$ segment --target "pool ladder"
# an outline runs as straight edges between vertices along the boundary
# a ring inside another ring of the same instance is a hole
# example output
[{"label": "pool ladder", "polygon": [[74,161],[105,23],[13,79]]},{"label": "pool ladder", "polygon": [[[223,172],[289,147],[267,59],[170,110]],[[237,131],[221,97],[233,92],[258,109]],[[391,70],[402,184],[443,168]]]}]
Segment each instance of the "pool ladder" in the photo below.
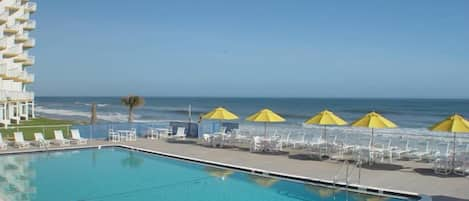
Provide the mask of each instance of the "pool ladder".
[{"label": "pool ladder", "polygon": [[[346,186],[346,188],[348,188],[352,181],[353,180],[351,180],[354,175],[355,172],[357,172],[357,184],[360,184],[361,176],[361,172],[362,162],[360,158],[359,156],[359,158],[350,168],[351,163],[347,160],[344,161],[344,162],[337,172],[333,179],[333,184],[335,188],[336,186],[336,184],[341,181],[344,181]],[[340,177],[345,168],[345,177],[343,178]]]}]

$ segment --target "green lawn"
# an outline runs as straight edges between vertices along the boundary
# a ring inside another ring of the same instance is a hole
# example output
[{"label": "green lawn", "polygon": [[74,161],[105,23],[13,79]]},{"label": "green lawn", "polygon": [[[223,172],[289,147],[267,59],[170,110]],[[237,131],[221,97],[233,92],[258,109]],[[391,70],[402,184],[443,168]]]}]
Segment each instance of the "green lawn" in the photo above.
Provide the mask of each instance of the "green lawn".
[{"label": "green lawn", "polygon": [[19,125],[11,124],[7,129],[3,128],[0,129],[0,133],[2,133],[4,140],[8,139],[9,140],[13,140],[13,133],[19,131],[23,132],[25,140],[34,140],[34,132],[43,132],[46,139],[54,139],[53,130],[62,130],[64,134],[64,137],[69,137],[69,131],[72,124],[76,124],[77,122],[70,121],[66,120],[62,120],[43,118],[36,118],[31,120],[26,121],[22,121]]}]

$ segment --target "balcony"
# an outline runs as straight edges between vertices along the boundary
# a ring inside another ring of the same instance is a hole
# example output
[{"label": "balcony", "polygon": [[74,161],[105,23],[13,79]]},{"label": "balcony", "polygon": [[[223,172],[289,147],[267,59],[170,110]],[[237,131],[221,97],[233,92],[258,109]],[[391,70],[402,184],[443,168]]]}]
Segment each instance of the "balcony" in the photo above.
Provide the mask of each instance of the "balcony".
[{"label": "balcony", "polygon": [[5,63],[0,63],[0,77],[2,78],[6,77],[7,71],[7,65],[9,64]]},{"label": "balcony", "polygon": [[14,57],[22,53],[22,49],[20,45],[15,45],[15,46],[7,48],[3,53],[3,57],[5,58],[9,58]]},{"label": "balcony", "polygon": [[8,38],[4,37],[0,39],[0,50],[3,50],[7,48],[7,39]]},{"label": "balcony", "polygon": [[27,20],[23,25],[23,29],[29,31],[34,30],[36,27],[36,21],[34,20]]},{"label": "balcony", "polygon": [[7,22],[8,21],[8,17],[9,15],[8,11],[5,11],[1,13],[0,16],[0,24],[3,24]]},{"label": "balcony", "polygon": [[33,92],[19,91],[13,91],[3,90],[1,91],[0,92],[0,100],[7,101],[26,100],[30,101],[34,99],[34,94]]},{"label": "balcony", "polygon": [[25,13],[16,17],[16,21],[17,20],[21,22],[25,22],[25,21],[29,20],[30,15],[28,14],[30,13],[26,12]]},{"label": "balcony", "polygon": [[17,79],[14,80],[21,82],[22,82],[26,84],[28,84],[34,82],[34,74],[29,73],[25,71],[21,72],[18,76]]},{"label": "balcony", "polygon": [[[28,40],[23,43],[23,49],[27,49],[35,47],[36,41],[35,43],[35,39],[31,38],[28,39]],[[1,39],[0,42],[1,44]]]},{"label": "balcony", "polygon": [[3,79],[8,80],[16,80],[21,73],[22,72],[20,68],[10,68],[12,69],[7,69],[5,74],[3,78]]},{"label": "balcony", "polygon": [[36,11],[37,7],[37,6],[36,2],[26,2],[25,7],[24,6],[25,11],[34,12]]},{"label": "balcony", "polygon": [[15,34],[19,31],[20,27],[20,25],[18,24],[15,24],[11,25],[6,25],[4,29],[4,33],[11,34]]},{"label": "balcony", "polygon": [[17,63],[21,63],[26,61],[28,60],[28,56],[26,52],[24,53],[22,53],[20,54],[15,57],[14,57],[13,61]]},{"label": "balcony", "polygon": [[27,33],[17,33],[15,36],[15,42],[17,43],[21,43],[27,41],[29,38],[29,34]]},{"label": "balcony", "polygon": [[15,0],[10,4],[5,5],[5,8],[10,10],[12,11],[16,11],[20,9],[22,3],[21,0]]},{"label": "balcony", "polygon": [[[21,65],[4,62],[2,63],[0,63],[0,77],[5,80],[11,80],[15,79],[22,71],[20,66]],[[10,69],[9,67],[10,65]]]},{"label": "balcony", "polygon": [[27,60],[23,62],[22,66],[24,67],[31,66],[35,64],[35,57],[33,56],[27,56]]}]

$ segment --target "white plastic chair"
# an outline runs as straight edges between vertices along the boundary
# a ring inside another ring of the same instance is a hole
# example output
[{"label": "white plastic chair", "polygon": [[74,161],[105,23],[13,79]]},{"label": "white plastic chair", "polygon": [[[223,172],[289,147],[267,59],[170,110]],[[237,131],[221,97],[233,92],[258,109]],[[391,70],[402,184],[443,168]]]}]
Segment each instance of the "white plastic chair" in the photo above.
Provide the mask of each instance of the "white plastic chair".
[{"label": "white plastic chair", "polygon": [[119,142],[120,140],[120,135],[115,131],[113,129],[109,129],[108,134],[108,140],[114,142]]},{"label": "white plastic chair", "polygon": [[29,147],[29,143],[24,140],[24,137],[22,132],[15,132],[14,135],[14,146],[18,148],[27,148]]},{"label": "white plastic chair", "polygon": [[254,136],[252,140],[250,148],[250,152],[262,152],[264,148],[263,147],[261,139],[262,138],[258,136]]},{"label": "white plastic chair", "polygon": [[445,157],[441,157],[441,158],[436,159],[433,164],[433,169],[435,173],[435,174],[439,174],[446,175],[450,174],[452,170],[451,160],[447,160],[449,159]]}]

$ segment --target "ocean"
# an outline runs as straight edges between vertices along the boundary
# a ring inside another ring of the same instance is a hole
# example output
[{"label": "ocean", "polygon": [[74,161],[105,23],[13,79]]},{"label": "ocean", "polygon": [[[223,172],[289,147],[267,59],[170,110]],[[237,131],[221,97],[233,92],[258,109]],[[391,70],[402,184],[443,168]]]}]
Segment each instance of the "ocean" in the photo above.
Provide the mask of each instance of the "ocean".
[{"label": "ocean", "polygon": [[[192,109],[192,119],[197,120],[200,114],[205,113],[218,106],[225,107],[240,117],[239,122],[246,123],[243,119],[249,115],[263,108],[270,108],[288,120],[283,124],[301,126],[302,122],[317,113],[325,109],[331,110],[349,122],[354,120],[371,111],[379,112],[402,128],[426,128],[448,116],[454,113],[458,113],[469,117],[469,100],[459,99],[374,99],[342,98],[207,98],[185,97],[145,97],[145,104],[135,110],[135,122],[147,122],[171,120],[189,120],[188,109],[190,104]],[[97,106],[98,119],[102,122],[127,122],[127,108],[120,104],[120,97],[36,97],[36,111],[39,116],[89,121],[91,104],[96,102]]]},{"label": "ocean", "polygon": [[[242,131],[249,135],[259,135],[263,134],[264,125],[245,121],[247,116],[263,108],[269,108],[284,117],[288,121],[284,123],[268,124],[268,132],[284,136],[290,135],[290,139],[303,139],[309,141],[317,140],[324,130],[322,126],[303,126],[303,122],[315,114],[325,109],[331,110],[350,123],[372,110],[380,113],[400,126],[395,129],[379,129],[375,134],[377,143],[385,145],[392,139],[393,145],[405,146],[409,143],[415,144],[414,146],[424,150],[427,140],[443,151],[452,141],[452,135],[445,133],[432,132],[428,130],[430,126],[454,113],[458,113],[464,116],[469,116],[469,100],[459,99],[386,99],[342,98],[208,98],[186,97],[145,97],[145,105],[134,110],[135,123],[130,126],[137,128],[141,134],[149,127],[167,127],[169,121],[189,121],[188,111],[191,104],[192,121],[197,121],[200,115],[209,111],[218,106],[223,106],[239,116],[238,122]],[[120,97],[36,97],[36,112],[38,116],[74,120],[89,121],[92,102],[97,104],[98,125],[93,128],[80,127],[85,136],[106,137],[107,129],[114,128],[118,125],[129,127],[126,123],[128,111],[126,107],[120,104]],[[366,145],[370,138],[370,130],[365,128],[338,127],[330,126],[327,133],[337,139],[344,140],[352,140],[356,143]],[[469,134],[461,134],[458,138],[458,148],[469,150]],[[213,125],[219,122],[204,121],[200,124],[203,132],[212,132],[216,129]]]}]

